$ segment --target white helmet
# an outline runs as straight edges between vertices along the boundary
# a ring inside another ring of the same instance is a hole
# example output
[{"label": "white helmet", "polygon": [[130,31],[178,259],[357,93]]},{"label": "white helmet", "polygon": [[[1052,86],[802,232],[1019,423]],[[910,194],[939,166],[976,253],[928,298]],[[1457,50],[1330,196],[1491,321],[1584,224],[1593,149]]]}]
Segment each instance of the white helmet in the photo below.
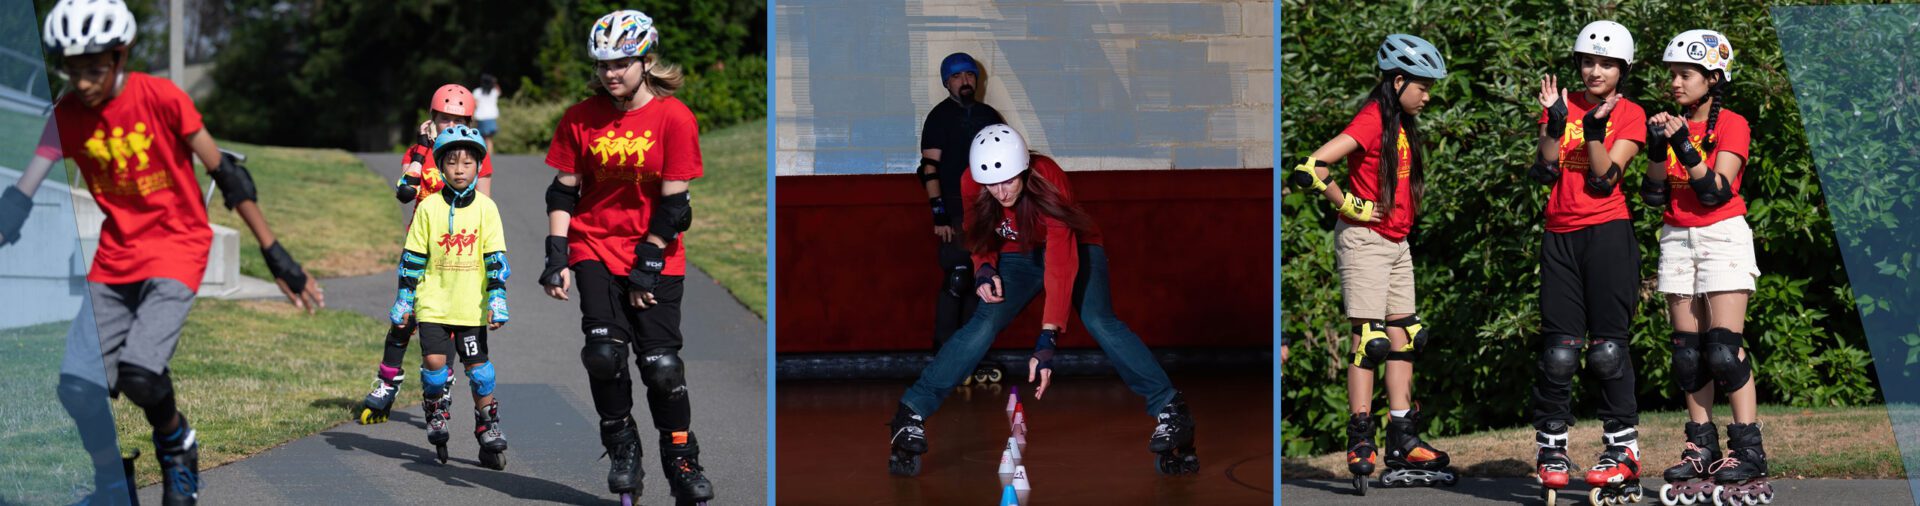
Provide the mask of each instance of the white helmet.
[{"label": "white helmet", "polygon": [[1030,158],[1027,145],[1022,136],[1006,124],[994,124],[981,129],[973,138],[969,152],[969,172],[975,182],[984,185],[997,184],[1008,180],[1027,170]]},{"label": "white helmet", "polygon": [[1665,48],[1663,60],[1667,62],[1697,64],[1709,71],[1720,70],[1725,80],[1730,82],[1732,75],[1731,64],[1737,52],[1733,49],[1730,41],[1721,33],[1713,30],[1698,29],[1687,31],[1675,36]]},{"label": "white helmet", "polygon": [[136,32],[136,19],[122,0],[62,0],[47,13],[43,28],[43,44],[48,52],[62,56],[72,56],[104,52],[133,43]]},{"label": "white helmet", "polygon": [[638,10],[620,10],[606,15],[598,19],[591,28],[589,36],[589,47],[592,58],[597,61],[605,61],[633,57],[642,57],[649,53],[658,43],[658,33],[651,18]]},{"label": "white helmet", "polygon": [[1631,65],[1635,62],[1634,53],[1634,40],[1626,27],[1614,21],[1596,21],[1585,26],[1577,37],[1572,49],[1573,53],[1582,53],[1605,57],[1620,59]]}]

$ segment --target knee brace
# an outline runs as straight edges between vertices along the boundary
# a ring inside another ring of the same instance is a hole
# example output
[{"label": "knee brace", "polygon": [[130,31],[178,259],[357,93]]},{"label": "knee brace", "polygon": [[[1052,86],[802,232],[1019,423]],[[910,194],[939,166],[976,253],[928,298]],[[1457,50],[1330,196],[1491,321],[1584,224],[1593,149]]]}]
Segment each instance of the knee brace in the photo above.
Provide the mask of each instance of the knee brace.
[{"label": "knee brace", "polygon": [[1553,384],[1569,384],[1579,369],[1580,359],[1581,339],[1572,336],[1558,335],[1546,336],[1546,343],[1538,362],[1539,371]]},{"label": "knee brace", "polygon": [[581,359],[590,377],[596,380],[609,380],[624,376],[627,370],[628,345],[625,341],[611,336],[613,329],[601,328],[594,328],[581,352]]},{"label": "knee brace", "polygon": [[1427,332],[1417,314],[1406,318],[1386,322],[1385,326],[1402,328],[1409,337],[1408,344],[1400,349],[1389,353],[1387,360],[1411,362],[1415,361],[1422,355],[1428,339]]},{"label": "knee brace", "polygon": [[1361,336],[1360,344],[1356,346],[1353,352],[1352,365],[1365,370],[1374,370],[1382,360],[1386,359],[1390,351],[1390,342],[1386,333],[1384,324],[1377,321],[1372,321],[1356,327],[1356,332]]},{"label": "knee brace", "polygon": [[1589,345],[1586,357],[1587,368],[1593,374],[1595,378],[1604,381],[1610,381],[1617,380],[1628,375],[1631,371],[1631,358],[1625,342],[1605,338],[1597,339]]},{"label": "knee brace", "polygon": [[477,366],[468,368],[466,373],[470,380],[470,388],[473,393],[480,396],[492,395],[495,385],[495,369],[491,362],[486,362]]},{"label": "knee brace", "polygon": [[1702,390],[1709,378],[1701,372],[1704,361],[1700,353],[1701,337],[1699,333],[1675,331],[1672,337],[1673,350],[1672,361],[1672,373],[1676,384],[1685,394]]},{"label": "knee brace", "polygon": [[683,365],[676,353],[671,351],[646,354],[640,367],[643,382],[650,391],[666,392],[670,399],[677,399],[686,395],[686,388]]},{"label": "knee brace", "polygon": [[451,371],[449,366],[444,366],[438,370],[430,370],[424,367],[420,369],[424,392],[427,397],[440,397],[446,393],[450,380]]},{"label": "knee brace", "polygon": [[165,373],[156,374],[142,367],[122,363],[118,368],[119,373],[117,389],[136,405],[144,409],[149,409],[171,399],[174,394],[170,379]]},{"label": "knee brace", "polygon": [[1705,333],[1705,362],[1712,374],[1714,383],[1720,391],[1730,393],[1746,385],[1751,373],[1750,358],[1743,359],[1738,355],[1744,340],[1742,335],[1723,328],[1716,327]]}]

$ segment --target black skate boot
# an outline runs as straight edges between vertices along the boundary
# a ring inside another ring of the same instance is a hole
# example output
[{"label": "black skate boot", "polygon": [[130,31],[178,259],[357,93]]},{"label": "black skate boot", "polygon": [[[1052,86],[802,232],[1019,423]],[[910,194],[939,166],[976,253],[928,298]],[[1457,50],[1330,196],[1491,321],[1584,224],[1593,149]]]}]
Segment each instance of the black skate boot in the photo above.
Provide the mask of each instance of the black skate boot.
[{"label": "black skate boot", "polygon": [[703,506],[714,497],[711,482],[703,475],[703,468],[699,463],[699,446],[694,435],[687,431],[661,433],[660,441],[661,463],[671,488],[671,493],[679,506]]},{"label": "black skate boot", "polygon": [[623,419],[610,421],[604,419],[600,423],[600,437],[606,452],[603,456],[608,457],[611,463],[607,480],[610,492],[622,495],[623,502],[630,503],[641,494],[643,471],[638,462],[641,452],[637,429],[631,416]]},{"label": "black skate boot", "polygon": [[1447,468],[1450,459],[1448,454],[1433,447],[1420,438],[1418,425],[1421,421],[1421,413],[1417,405],[1403,417],[1390,416],[1386,429],[1386,450],[1385,463],[1388,469],[1381,479],[1382,485],[1387,487],[1453,485],[1457,482],[1457,476]]},{"label": "black skate boot", "polygon": [[478,459],[483,467],[495,470],[504,470],[507,464],[507,459],[504,453],[508,448],[508,442],[501,429],[497,411],[498,401],[475,410],[475,436],[480,448]]},{"label": "black skate boot", "polygon": [[451,388],[436,399],[426,400],[423,404],[428,439],[430,444],[435,445],[436,457],[441,464],[446,464],[448,460],[447,446],[451,434],[445,429],[451,417],[450,409],[452,400]]},{"label": "black skate boot", "polygon": [[155,433],[153,437],[157,460],[160,466],[163,479],[163,495],[162,504],[168,506],[187,506],[196,504],[201,485],[198,466],[198,453],[199,445],[196,432],[190,427],[184,415],[179,415],[179,427],[167,434]]},{"label": "black skate boot", "polygon": [[398,393],[404,381],[404,376],[399,369],[380,364],[373,388],[355,408],[354,419],[358,424],[365,425],[382,423],[387,421]]},{"label": "black skate boot", "polygon": [[1177,391],[1168,404],[1162,407],[1157,416],[1157,424],[1150,438],[1149,450],[1157,455],[1156,468],[1161,474],[1172,475],[1195,473],[1199,470],[1199,464],[1194,445],[1195,431],[1194,421],[1182,395]]},{"label": "black skate boot", "polygon": [[1771,502],[1775,494],[1767,479],[1767,465],[1759,424],[1728,424],[1727,456],[1712,467],[1712,478],[1716,485],[1713,494],[1715,506],[1739,504],[1751,505]]},{"label": "black skate boot", "polygon": [[1708,467],[1718,460],[1721,454],[1716,426],[1711,422],[1704,424],[1689,422],[1685,426],[1686,449],[1682,452],[1680,462],[1664,471],[1662,477],[1665,482],[1660,492],[1660,501],[1666,506],[1690,505],[1707,501],[1714,487]]},{"label": "black skate boot", "polygon": [[1376,428],[1373,417],[1367,413],[1351,413],[1347,430],[1347,459],[1349,470],[1353,476],[1352,481],[1357,493],[1362,496],[1367,495],[1369,478],[1375,469],[1376,448],[1373,440]]},{"label": "black skate boot", "polygon": [[905,404],[900,404],[890,424],[890,434],[891,454],[889,458],[889,473],[899,476],[916,476],[920,470],[921,455],[927,451],[928,446],[925,434],[924,419]]}]

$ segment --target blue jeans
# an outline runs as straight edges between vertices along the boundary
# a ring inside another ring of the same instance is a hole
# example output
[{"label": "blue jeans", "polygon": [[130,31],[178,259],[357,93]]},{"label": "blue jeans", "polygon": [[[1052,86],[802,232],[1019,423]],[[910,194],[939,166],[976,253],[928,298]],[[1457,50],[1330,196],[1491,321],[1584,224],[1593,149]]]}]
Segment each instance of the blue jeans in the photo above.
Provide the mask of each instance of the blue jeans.
[{"label": "blue jeans", "polygon": [[[980,303],[971,320],[954,334],[935,356],[933,361],[904,395],[901,402],[926,418],[939,408],[944,399],[976,366],[989,350],[996,336],[1042,291],[1044,280],[1043,251],[1029,253],[1000,253],[997,268],[1002,279],[1003,303]],[[1172,384],[1147,347],[1113,312],[1109,284],[1107,259],[1101,246],[1080,244],[1079,269],[1074,283],[1072,299],[1083,325],[1102,349],[1123,380],[1133,392],[1146,398],[1146,410],[1149,416],[1156,415],[1176,394]],[[1025,374],[1010,372],[1009,377],[1019,377]],[[1038,328],[1028,334],[1038,336]]]}]

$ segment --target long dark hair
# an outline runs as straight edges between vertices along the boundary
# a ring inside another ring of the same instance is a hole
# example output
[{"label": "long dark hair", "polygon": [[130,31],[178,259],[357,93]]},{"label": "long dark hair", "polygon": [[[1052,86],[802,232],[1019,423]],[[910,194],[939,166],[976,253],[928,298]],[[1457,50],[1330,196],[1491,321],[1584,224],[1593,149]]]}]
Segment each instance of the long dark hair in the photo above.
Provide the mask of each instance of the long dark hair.
[{"label": "long dark hair", "polygon": [[[1037,176],[1033,167],[1043,162],[1052,164],[1052,159],[1033,152],[1028,169],[1016,177],[1023,180],[1023,194],[1013,206],[1022,251],[1033,251],[1041,245],[1045,237],[1044,217],[1051,217],[1063,223],[1077,235],[1086,236],[1095,227],[1092,219],[1078,204],[1070,199],[1055,185],[1043,177]],[[1007,240],[996,233],[1003,215],[1000,202],[983,186],[975,201],[969,204],[967,215],[967,243],[971,252],[978,254],[987,254],[1000,251]]]},{"label": "long dark hair", "polygon": [[[1711,100],[1707,122],[1706,132],[1702,135],[1702,153],[1711,156],[1717,144],[1717,123],[1726,98],[1729,82],[1724,71],[1707,71],[1703,66],[1692,64],[1696,69],[1701,71],[1702,75],[1715,78],[1715,82],[1709,86],[1707,98]],[[1699,104],[1697,103],[1687,110],[1689,117]]]},{"label": "long dark hair", "polygon": [[[1397,195],[1399,160],[1397,149],[1400,130],[1404,128],[1409,146],[1412,164],[1410,178],[1413,202],[1409,206],[1417,214],[1425,192],[1423,171],[1424,147],[1416,116],[1402,111],[1399,97],[1403,89],[1413,83],[1414,77],[1403,73],[1391,72],[1382,74],[1382,79],[1368,97],[1377,107],[1381,118],[1382,134],[1378,171],[1378,193],[1376,199],[1382,211],[1391,211]],[[1403,77],[1401,89],[1394,89],[1394,77]]]}]

